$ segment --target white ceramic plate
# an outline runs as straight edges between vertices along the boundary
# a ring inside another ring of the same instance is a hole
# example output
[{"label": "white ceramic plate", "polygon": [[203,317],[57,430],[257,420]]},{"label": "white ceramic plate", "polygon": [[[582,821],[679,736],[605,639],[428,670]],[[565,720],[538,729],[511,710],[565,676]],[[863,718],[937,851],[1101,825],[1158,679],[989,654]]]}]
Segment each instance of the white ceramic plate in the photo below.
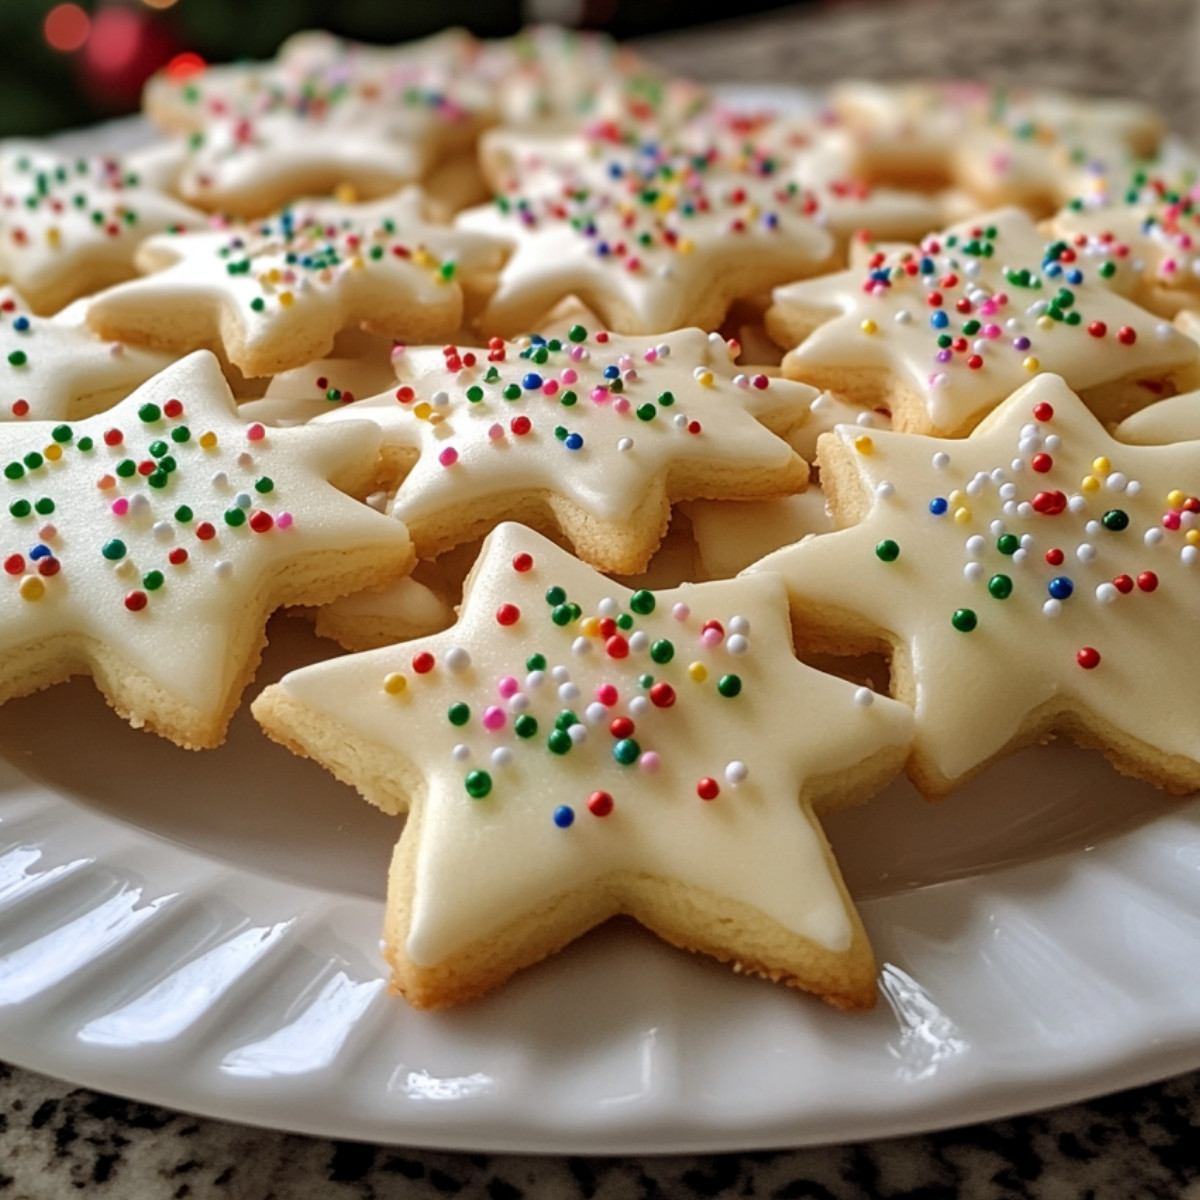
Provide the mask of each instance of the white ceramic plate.
[{"label": "white ceramic plate", "polygon": [[[1200,1065],[1200,803],[1177,804],[1114,774],[1100,758],[1058,745],[1018,755],[938,807],[923,804],[905,783],[827,825],[882,962],[881,1002],[873,1014],[856,1017],[671,949],[626,922],[609,925],[474,1007],[420,1015],[386,992],[378,944],[386,863],[400,828],[314,766],[269,743],[243,710],[222,750],[193,755],[118,722],[86,679],[5,706],[0,717],[0,1057],[91,1086],[210,1115],[317,1134],[465,1149],[601,1152],[716,1150],[858,1139],[966,1122],[1062,1102]],[[277,618],[260,683],[329,650],[301,622]]]},{"label": "white ceramic plate", "polygon": [[[315,767],[269,743],[243,710],[222,750],[190,755],[114,719],[88,680],[79,680],[0,709],[0,1057],[86,1085],[215,1116],[314,1134],[472,1150],[579,1152],[712,1151],[859,1139],[947,1126],[1060,1103],[1200,1066],[1200,802],[1178,804],[1114,774],[1099,758],[1059,745],[1017,755],[935,808],[898,783],[866,807],[831,819],[826,825],[882,962],[880,1004],[870,1016],[839,1015],[808,999],[670,949],[628,923],[613,922],[478,1005],[445,1014],[418,1014],[387,993],[378,948],[386,864],[400,828]],[[258,685],[330,650],[299,623],[277,618]],[[144,127],[123,124],[111,140],[144,140]],[[787,95],[771,90],[749,98],[777,103]]]}]

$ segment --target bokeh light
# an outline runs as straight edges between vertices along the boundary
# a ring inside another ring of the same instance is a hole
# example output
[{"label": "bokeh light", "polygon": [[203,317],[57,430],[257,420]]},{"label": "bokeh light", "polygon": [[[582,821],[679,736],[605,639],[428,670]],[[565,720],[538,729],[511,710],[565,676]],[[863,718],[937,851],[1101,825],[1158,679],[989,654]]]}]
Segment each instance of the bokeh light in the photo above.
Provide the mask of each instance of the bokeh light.
[{"label": "bokeh light", "polygon": [[86,57],[89,67],[99,75],[119,75],[137,59],[143,36],[143,23],[134,10],[113,6],[100,9],[92,23],[92,32],[87,44]]},{"label": "bokeh light", "polygon": [[46,41],[52,49],[64,53],[71,53],[79,49],[87,42],[91,28],[91,21],[87,14],[79,5],[72,3],[61,3],[52,8],[46,15],[43,25],[43,32]]}]

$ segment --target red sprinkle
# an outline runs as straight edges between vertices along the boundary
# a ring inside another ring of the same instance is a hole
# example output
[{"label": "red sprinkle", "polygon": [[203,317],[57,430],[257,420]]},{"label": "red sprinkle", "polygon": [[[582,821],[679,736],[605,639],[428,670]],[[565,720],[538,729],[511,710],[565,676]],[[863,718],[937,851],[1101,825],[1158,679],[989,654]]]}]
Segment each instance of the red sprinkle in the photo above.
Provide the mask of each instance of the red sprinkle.
[{"label": "red sprinkle", "polygon": [[1128,594],[1134,589],[1134,581],[1130,576],[1123,574],[1116,576],[1113,580],[1113,584],[1120,593],[1124,594]]},{"label": "red sprinkle", "polygon": [[619,740],[630,737],[633,733],[635,728],[634,722],[628,716],[616,717],[610,722],[609,729],[613,737]]},{"label": "red sprinkle", "polygon": [[434,656],[425,650],[413,656],[411,664],[413,669],[417,674],[425,674],[431,671],[435,664]]},{"label": "red sprinkle", "polygon": [[184,410],[183,405],[177,398],[171,398],[165,404],[163,410],[165,415],[169,418],[177,418],[182,415]]},{"label": "red sprinkle", "polygon": [[1040,422],[1048,422],[1054,417],[1054,410],[1051,404],[1044,402],[1040,402],[1034,406],[1032,410],[1034,418]]},{"label": "red sprinkle", "polygon": [[719,795],[720,789],[717,781],[709,777],[703,777],[698,781],[696,789],[698,796],[702,799],[708,801],[715,799]]},{"label": "red sprinkle", "polygon": [[188,553],[186,549],[182,547],[176,547],[171,550],[168,555],[168,560],[172,565],[179,566],[188,561]]},{"label": "red sprinkle", "polygon": [[516,605],[509,603],[505,603],[497,610],[496,619],[499,624],[507,627],[516,624],[520,618],[520,610]]},{"label": "red sprinkle", "polygon": [[608,816],[613,811],[614,803],[612,796],[608,793],[603,791],[597,791],[592,793],[587,802],[587,806],[592,815],[599,817]]},{"label": "red sprinkle", "polygon": [[1030,466],[1035,472],[1042,473],[1049,472],[1053,466],[1053,459],[1049,454],[1043,453],[1038,453],[1033,456],[1030,462]]},{"label": "red sprinkle", "polygon": [[1056,490],[1051,492],[1038,492],[1032,502],[1032,506],[1036,512],[1045,515],[1059,515],[1067,508],[1067,496],[1061,491]]},{"label": "red sprinkle", "polygon": [[4,564],[4,569],[8,575],[17,575],[22,573],[24,569],[24,558],[19,554],[12,554],[5,559]]},{"label": "red sprinkle", "polygon": [[1083,647],[1077,653],[1076,658],[1079,666],[1087,670],[1091,670],[1098,666],[1101,660],[1101,656],[1097,650],[1091,647]]},{"label": "red sprinkle", "polygon": [[31,409],[28,400],[22,398],[14,401],[11,407],[11,412],[16,417],[23,417],[27,415]]},{"label": "red sprinkle", "polygon": [[1055,566],[1061,565],[1064,560],[1064,554],[1062,550],[1058,548],[1052,548],[1046,552],[1045,557],[1046,562],[1050,565]]},{"label": "red sprinkle", "polygon": [[38,573],[43,576],[50,577],[57,575],[61,569],[61,563],[55,558],[51,556],[47,556],[38,561]]},{"label": "red sprinkle", "polygon": [[251,516],[249,522],[251,529],[258,533],[264,533],[268,531],[273,527],[274,521],[269,513],[262,511],[256,511]]},{"label": "red sprinkle", "polygon": [[1150,571],[1141,572],[1137,577],[1137,586],[1144,592],[1153,592],[1158,587],[1158,577],[1154,572]]},{"label": "red sprinkle", "polygon": [[216,536],[216,531],[213,525],[208,522],[203,522],[196,528],[196,537],[202,541],[207,541],[212,539]]},{"label": "red sprinkle", "polygon": [[138,590],[134,590],[126,595],[124,601],[125,606],[129,611],[134,612],[140,611],[144,609],[148,602],[148,598],[145,592]]},{"label": "red sprinkle", "polygon": [[103,437],[104,443],[110,447],[120,445],[123,441],[123,434],[120,430],[114,429],[110,429],[104,433]]},{"label": "red sprinkle", "polygon": [[608,656],[617,659],[623,659],[627,657],[629,652],[629,645],[627,640],[623,635],[615,634],[606,640],[605,649]]},{"label": "red sprinkle", "polygon": [[1128,326],[1123,326],[1118,330],[1117,337],[1119,342],[1124,345],[1131,345],[1135,343],[1137,338],[1136,330]]},{"label": "red sprinkle", "polygon": [[523,552],[515,556],[512,563],[514,569],[518,572],[523,573],[529,571],[533,565],[533,559],[531,555]]},{"label": "red sprinkle", "polygon": [[676,698],[675,690],[669,683],[659,681],[650,688],[649,694],[652,704],[659,708],[668,708],[674,705]]}]

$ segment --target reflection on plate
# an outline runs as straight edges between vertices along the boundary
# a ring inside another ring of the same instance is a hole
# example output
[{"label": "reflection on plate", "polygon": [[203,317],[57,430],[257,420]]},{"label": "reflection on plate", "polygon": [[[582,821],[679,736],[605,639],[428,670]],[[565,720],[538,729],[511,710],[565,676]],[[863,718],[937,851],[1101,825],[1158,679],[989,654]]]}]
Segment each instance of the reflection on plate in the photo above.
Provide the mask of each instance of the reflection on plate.
[{"label": "reflection on plate", "polygon": [[[1200,1065],[1200,909],[1200,803],[1175,803],[1112,772],[1100,758],[1060,744],[1016,755],[936,807],[898,783],[869,805],[828,819],[827,828],[880,956],[882,1001],[874,1013],[856,1017],[666,947],[628,922],[614,922],[480,1003],[452,1013],[418,1014],[387,993],[378,946],[386,863],[400,828],[314,766],[267,742],[243,710],[222,750],[192,755],[116,721],[87,679],[5,705],[0,723],[0,1057],[81,1083],[216,1116],[334,1136],[466,1149],[584,1151],[717,1150],[859,1138],[946,1125],[1059,1102]],[[259,684],[329,651],[300,621],[276,618]]]}]

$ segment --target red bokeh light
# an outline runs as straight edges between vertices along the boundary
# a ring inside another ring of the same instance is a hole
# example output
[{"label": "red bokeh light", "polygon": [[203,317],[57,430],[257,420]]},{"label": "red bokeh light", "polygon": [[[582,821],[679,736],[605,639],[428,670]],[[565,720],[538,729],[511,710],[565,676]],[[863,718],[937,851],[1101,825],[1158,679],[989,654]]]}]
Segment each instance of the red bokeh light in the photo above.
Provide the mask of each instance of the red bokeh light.
[{"label": "red bokeh light", "polygon": [[64,53],[70,53],[79,49],[87,42],[92,24],[87,14],[79,5],[72,3],[63,3],[57,5],[48,12],[43,22],[43,33],[46,41],[52,49]]},{"label": "red bokeh light", "polygon": [[144,25],[138,14],[132,10],[116,6],[103,8],[95,16],[85,55],[89,69],[98,75],[119,76],[138,58],[143,38]]},{"label": "red bokeh light", "polygon": [[200,55],[190,51],[186,51],[178,54],[170,60],[165,69],[168,76],[175,81],[182,81],[205,70],[208,65]]}]

